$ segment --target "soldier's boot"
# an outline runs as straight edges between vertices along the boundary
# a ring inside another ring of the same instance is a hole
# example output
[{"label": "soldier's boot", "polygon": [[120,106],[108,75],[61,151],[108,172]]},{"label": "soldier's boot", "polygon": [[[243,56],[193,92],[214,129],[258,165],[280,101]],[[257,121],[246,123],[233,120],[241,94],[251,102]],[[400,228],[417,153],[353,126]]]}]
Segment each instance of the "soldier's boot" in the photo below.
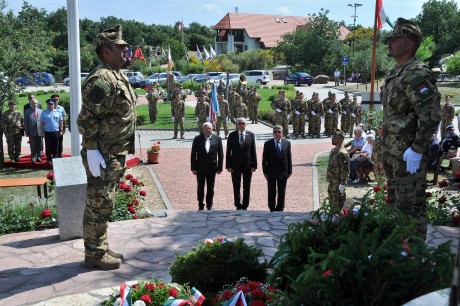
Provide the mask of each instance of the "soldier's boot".
[{"label": "soldier's boot", "polygon": [[112,256],[107,253],[106,253],[101,257],[95,257],[85,256],[84,265],[87,268],[93,268],[98,267],[103,270],[109,270],[118,269],[123,261],[119,258],[116,258]]},{"label": "soldier's boot", "polygon": [[109,249],[108,251],[107,249],[107,254],[108,254],[113,257],[116,258],[118,258],[122,260],[123,262],[124,258],[124,255],[119,253],[117,253]]},{"label": "soldier's boot", "polygon": [[173,137],[173,139],[177,139],[177,133],[175,133]]},{"label": "soldier's boot", "polygon": [[184,139],[184,133],[181,133],[181,139]]}]

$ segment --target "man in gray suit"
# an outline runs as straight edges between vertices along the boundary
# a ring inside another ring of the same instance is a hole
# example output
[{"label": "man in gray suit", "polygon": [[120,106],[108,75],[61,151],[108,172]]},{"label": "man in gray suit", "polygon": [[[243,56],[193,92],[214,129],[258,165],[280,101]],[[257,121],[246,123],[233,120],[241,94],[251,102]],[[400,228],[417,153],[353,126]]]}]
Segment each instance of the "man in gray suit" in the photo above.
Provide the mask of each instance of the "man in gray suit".
[{"label": "man in gray suit", "polygon": [[33,164],[38,161],[38,162],[42,162],[41,158],[43,150],[43,142],[41,133],[39,127],[39,120],[43,109],[38,108],[38,102],[36,98],[32,98],[30,103],[31,107],[25,110],[24,119],[24,128],[26,136],[29,137],[29,142],[31,153],[31,159]]}]

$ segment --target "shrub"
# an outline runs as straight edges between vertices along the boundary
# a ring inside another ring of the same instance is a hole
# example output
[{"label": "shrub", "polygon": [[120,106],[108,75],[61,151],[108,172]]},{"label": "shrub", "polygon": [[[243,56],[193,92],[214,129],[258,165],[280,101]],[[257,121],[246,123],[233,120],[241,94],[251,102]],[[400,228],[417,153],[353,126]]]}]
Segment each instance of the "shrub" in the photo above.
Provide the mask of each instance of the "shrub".
[{"label": "shrub", "polygon": [[254,281],[264,281],[267,274],[267,261],[260,262],[259,257],[263,256],[263,252],[245,243],[243,238],[239,238],[234,241],[230,241],[221,237],[213,239],[204,240],[198,248],[192,248],[192,251],[182,255],[176,254],[177,258],[175,262],[170,266],[169,270],[172,277],[172,281],[178,283],[187,283],[201,290],[205,296],[211,296],[217,293],[226,284],[235,283],[244,276]]},{"label": "shrub", "polygon": [[126,181],[120,181],[115,197],[114,206],[110,220],[110,222],[126,220],[138,219],[137,212],[141,208],[146,195],[147,195],[146,191],[142,189],[143,183],[139,179],[135,177],[128,173],[125,177]]},{"label": "shrub", "polygon": [[146,115],[142,115],[138,114],[137,116],[137,120],[136,122],[137,126],[139,126],[144,125],[147,119],[147,116]]},{"label": "shrub", "polygon": [[349,210],[344,209],[341,215],[332,215],[327,207],[314,212],[313,219],[301,223],[291,224],[287,233],[283,235],[278,249],[271,263],[274,269],[269,281],[279,289],[284,291],[286,296],[293,305],[400,305],[414,298],[435,290],[450,286],[453,268],[454,258],[450,251],[450,242],[442,244],[435,248],[428,248],[422,240],[411,235],[415,224],[398,210],[385,204],[382,195],[384,190],[376,190],[372,208],[365,202],[361,208],[355,207]]}]

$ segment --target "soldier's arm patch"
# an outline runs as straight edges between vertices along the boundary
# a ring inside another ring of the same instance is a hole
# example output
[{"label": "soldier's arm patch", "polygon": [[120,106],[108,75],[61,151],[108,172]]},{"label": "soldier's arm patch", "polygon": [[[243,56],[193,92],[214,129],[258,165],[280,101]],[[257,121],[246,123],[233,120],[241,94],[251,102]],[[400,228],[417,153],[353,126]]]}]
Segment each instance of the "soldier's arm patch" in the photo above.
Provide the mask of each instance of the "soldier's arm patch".
[{"label": "soldier's arm patch", "polygon": [[92,85],[87,95],[88,101],[94,104],[101,104],[106,97],[110,94],[110,89],[108,85],[103,80],[99,79],[97,79]]}]

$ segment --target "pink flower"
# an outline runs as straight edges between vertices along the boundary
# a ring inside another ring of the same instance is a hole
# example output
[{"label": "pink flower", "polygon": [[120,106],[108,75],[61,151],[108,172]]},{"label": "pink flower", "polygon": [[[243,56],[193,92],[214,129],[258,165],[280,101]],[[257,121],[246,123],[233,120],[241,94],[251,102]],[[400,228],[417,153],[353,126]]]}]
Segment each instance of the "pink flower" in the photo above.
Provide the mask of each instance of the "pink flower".
[{"label": "pink flower", "polygon": [[332,270],[328,269],[330,270],[325,271],[322,275],[324,277],[328,276],[332,274]]},{"label": "pink flower", "polygon": [[147,194],[148,193],[144,190],[140,190],[139,193],[140,196],[144,196],[144,198]]},{"label": "pink flower", "polygon": [[51,216],[52,212],[50,209],[44,209],[40,214],[41,218],[46,218]]}]

